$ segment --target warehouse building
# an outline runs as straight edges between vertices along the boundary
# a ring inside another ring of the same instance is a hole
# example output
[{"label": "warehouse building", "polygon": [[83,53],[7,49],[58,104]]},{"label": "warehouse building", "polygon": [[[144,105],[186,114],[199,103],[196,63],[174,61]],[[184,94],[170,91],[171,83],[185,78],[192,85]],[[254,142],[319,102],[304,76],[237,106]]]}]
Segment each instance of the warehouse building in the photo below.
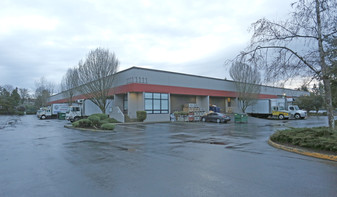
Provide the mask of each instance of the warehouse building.
[{"label": "warehouse building", "polygon": [[[144,121],[169,121],[171,113],[178,111],[183,111],[187,108],[194,108],[194,111],[209,112],[209,106],[216,105],[221,112],[226,113],[230,113],[239,112],[236,96],[237,95],[234,81],[187,74],[135,67],[118,72],[115,76],[113,87],[111,87],[110,93],[112,101],[107,112],[110,116],[120,120],[122,115],[127,115],[131,118],[136,118],[136,111],[147,111],[147,119]],[[295,90],[266,86],[261,86],[260,99],[277,98],[285,96],[289,97],[298,97],[309,93]],[[64,94],[60,93],[49,98],[49,103],[63,103],[67,101]],[[82,94],[75,94],[74,100],[82,99],[86,99]]]}]

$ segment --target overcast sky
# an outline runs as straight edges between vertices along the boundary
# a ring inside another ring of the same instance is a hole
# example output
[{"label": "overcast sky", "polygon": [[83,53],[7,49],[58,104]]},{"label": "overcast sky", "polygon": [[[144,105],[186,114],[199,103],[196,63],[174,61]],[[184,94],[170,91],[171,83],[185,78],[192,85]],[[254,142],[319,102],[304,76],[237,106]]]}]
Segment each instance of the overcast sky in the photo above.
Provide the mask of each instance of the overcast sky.
[{"label": "overcast sky", "polygon": [[78,64],[79,60],[84,59],[89,51],[98,47],[108,48],[115,53],[121,63],[120,70],[135,66],[220,78],[229,78],[228,67],[223,66],[225,61],[233,58],[248,45],[251,35],[248,31],[250,24],[263,17],[279,20],[286,18],[291,9],[290,5],[293,0],[194,0],[70,0],[0,0],[0,85],[9,84],[22,88],[35,89],[34,82],[42,77],[59,84],[67,69]]}]

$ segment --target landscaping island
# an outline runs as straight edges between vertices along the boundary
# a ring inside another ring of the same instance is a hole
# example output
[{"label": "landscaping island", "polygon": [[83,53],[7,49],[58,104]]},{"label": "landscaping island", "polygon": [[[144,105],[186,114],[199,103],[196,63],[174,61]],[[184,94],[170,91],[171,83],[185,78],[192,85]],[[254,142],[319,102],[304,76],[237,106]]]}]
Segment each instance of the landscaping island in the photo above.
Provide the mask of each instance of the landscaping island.
[{"label": "landscaping island", "polygon": [[[92,130],[96,131],[103,130],[114,130],[116,122],[117,123],[121,123],[113,118],[109,118],[108,115],[104,114],[93,114],[88,117],[89,118],[79,120],[77,121],[72,123],[72,127],[74,128],[78,128],[84,130]],[[144,111],[138,111],[136,112],[137,116],[137,119],[130,119],[129,117],[125,118],[128,120],[125,122],[134,122],[138,121],[139,122],[143,122],[147,117],[147,113]],[[71,127],[67,126],[65,127],[69,128]]]},{"label": "landscaping island", "polygon": [[109,118],[108,115],[104,114],[94,114],[85,119],[82,119],[72,123],[72,126],[76,128],[81,128],[97,130],[114,130],[115,126],[115,123],[118,123],[118,121],[112,118]]},{"label": "landscaping island", "polygon": [[317,127],[315,128],[293,128],[285,130],[278,131],[271,136],[269,142],[274,147],[293,152],[310,156],[337,161],[337,130],[332,130],[326,127]]}]

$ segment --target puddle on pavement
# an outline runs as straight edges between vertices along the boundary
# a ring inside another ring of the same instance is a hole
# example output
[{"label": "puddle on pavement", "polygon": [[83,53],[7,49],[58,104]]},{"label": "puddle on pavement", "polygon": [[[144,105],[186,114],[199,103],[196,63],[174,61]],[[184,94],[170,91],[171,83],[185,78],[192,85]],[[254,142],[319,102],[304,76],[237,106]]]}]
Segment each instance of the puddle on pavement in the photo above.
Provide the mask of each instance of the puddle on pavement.
[{"label": "puddle on pavement", "polygon": [[184,134],[175,134],[177,135],[172,135],[172,138],[176,139],[180,139],[191,138],[195,137],[195,136]]},{"label": "puddle on pavement", "polygon": [[211,138],[207,138],[209,139],[192,140],[184,141],[186,142],[199,143],[208,144],[221,145],[225,145],[229,144],[229,142],[221,141],[217,139]]},{"label": "puddle on pavement", "polygon": [[101,149],[108,150],[115,149],[123,151],[134,152],[140,147],[144,145],[140,144],[131,144],[121,145],[117,145],[112,142],[105,142],[90,140],[84,140],[80,141],[67,143],[64,144],[69,148],[78,148],[79,146],[83,146],[90,147],[94,149]]},{"label": "puddle on pavement", "polygon": [[243,148],[247,145],[252,144],[250,143],[240,143],[242,144],[231,145],[225,146],[225,148],[232,149],[239,149]]},{"label": "puddle on pavement", "polygon": [[49,125],[44,125],[38,124],[40,125],[35,125],[35,127],[45,127]]},{"label": "puddle on pavement", "polygon": [[6,120],[1,120],[0,123],[0,129],[3,129],[9,127],[15,127],[16,123],[17,125],[20,120],[20,118],[18,117],[12,117],[14,118],[9,118]]}]

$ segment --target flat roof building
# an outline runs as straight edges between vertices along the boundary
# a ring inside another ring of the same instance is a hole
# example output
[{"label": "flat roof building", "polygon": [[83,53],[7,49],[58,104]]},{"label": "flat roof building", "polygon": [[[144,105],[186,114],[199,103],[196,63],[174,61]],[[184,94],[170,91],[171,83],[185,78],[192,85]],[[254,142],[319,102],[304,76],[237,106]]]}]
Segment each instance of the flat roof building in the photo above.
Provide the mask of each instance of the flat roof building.
[{"label": "flat roof building", "polygon": [[[110,90],[110,94],[113,101],[107,112],[114,118],[114,108],[119,108],[123,113],[131,118],[136,118],[136,111],[147,111],[147,119],[144,121],[170,121],[170,114],[176,111],[183,111],[185,104],[194,103],[202,111],[208,112],[210,105],[215,105],[220,108],[221,112],[227,113],[240,112],[236,101],[237,94],[234,81],[200,76],[173,72],[135,67],[133,67],[119,72],[115,74],[114,83]],[[308,92],[262,85],[261,88],[259,99],[279,98],[285,95],[288,97],[297,97],[308,94]],[[63,103],[68,101],[62,92],[49,98],[49,103]],[[74,100],[81,99],[87,98],[79,93],[75,93]]]}]

